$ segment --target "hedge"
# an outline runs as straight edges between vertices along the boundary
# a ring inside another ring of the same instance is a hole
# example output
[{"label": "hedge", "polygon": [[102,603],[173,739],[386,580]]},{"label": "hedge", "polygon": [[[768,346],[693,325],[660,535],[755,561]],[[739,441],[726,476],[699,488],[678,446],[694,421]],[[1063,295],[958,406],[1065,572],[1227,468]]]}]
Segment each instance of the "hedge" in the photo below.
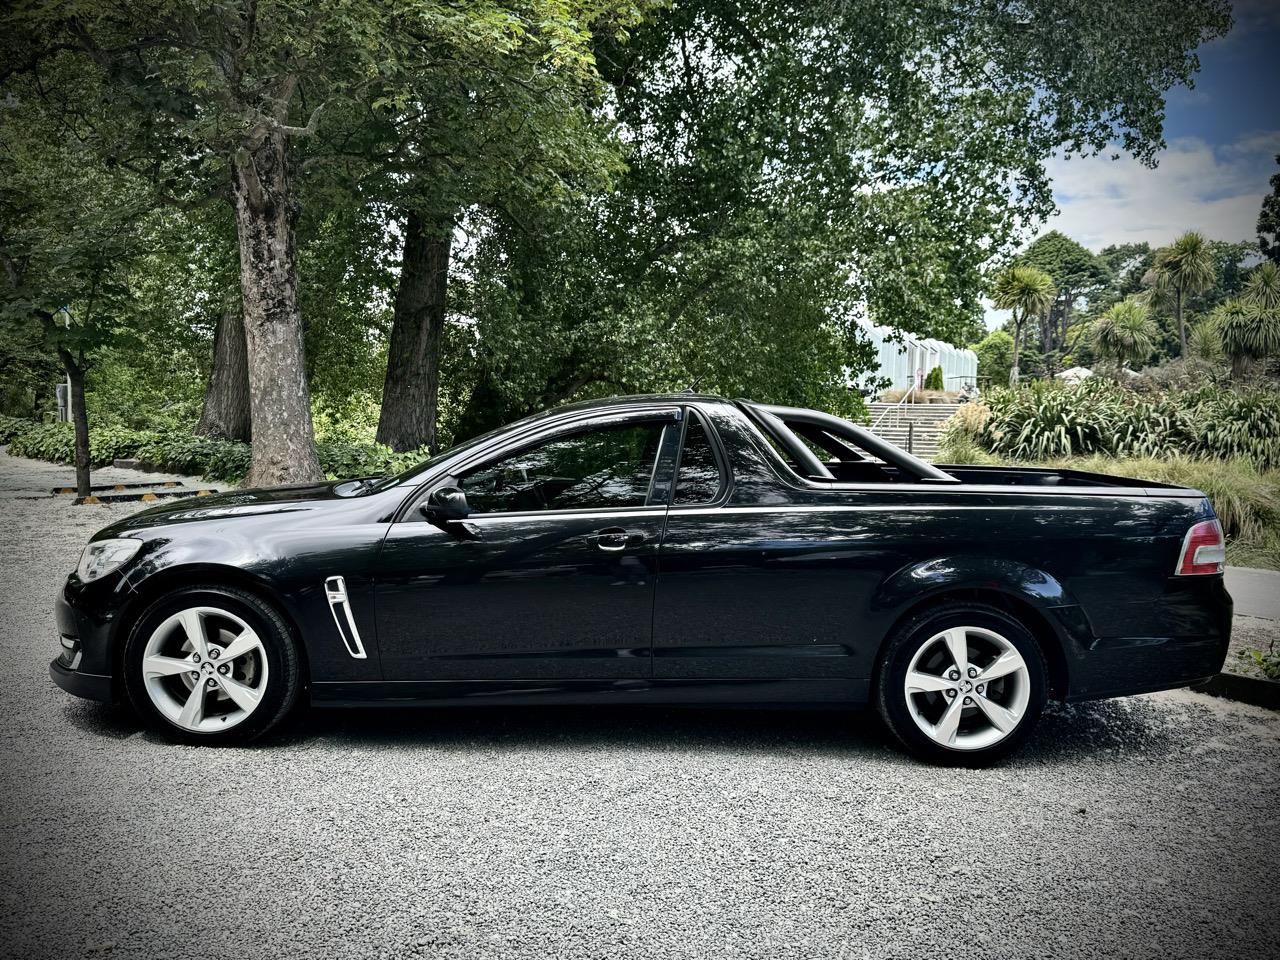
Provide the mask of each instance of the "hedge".
[{"label": "hedge", "polygon": [[[95,467],[109,465],[114,459],[138,459],[172,472],[200,476],[223,482],[239,482],[249,470],[252,450],[248,444],[199,436],[185,431],[137,431],[119,428],[97,428],[90,431],[91,464]],[[356,442],[340,438],[321,438],[316,445],[321,467],[329,479],[399,473],[431,455],[426,447],[400,454],[381,444]],[[12,455],[68,464],[74,463],[74,429],[70,423],[42,424],[16,418],[0,417],[0,443],[8,443]]]}]

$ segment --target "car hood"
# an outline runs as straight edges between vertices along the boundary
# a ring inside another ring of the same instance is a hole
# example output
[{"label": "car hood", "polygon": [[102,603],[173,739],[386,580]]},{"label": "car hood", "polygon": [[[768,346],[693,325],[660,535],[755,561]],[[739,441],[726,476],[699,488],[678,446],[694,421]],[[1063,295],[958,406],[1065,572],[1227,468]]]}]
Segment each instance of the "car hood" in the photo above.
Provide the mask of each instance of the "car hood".
[{"label": "car hood", "polygon": [[279,514],[314,509],[328,502],[350,500],[335,493],[336,482],[267,488],[236,490],[199,497],[184,497],[168,500],[116,522],[100,531],[94,539],[125,535],[131,531],[177,523],[246,517],[260,517],[266,514]]}]

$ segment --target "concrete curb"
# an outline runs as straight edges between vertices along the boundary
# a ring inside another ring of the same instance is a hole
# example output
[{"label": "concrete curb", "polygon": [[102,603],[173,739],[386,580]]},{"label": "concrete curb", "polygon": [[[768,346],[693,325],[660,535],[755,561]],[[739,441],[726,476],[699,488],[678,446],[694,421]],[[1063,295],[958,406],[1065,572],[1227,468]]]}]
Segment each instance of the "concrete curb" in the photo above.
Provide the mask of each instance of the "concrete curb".
[{"label": "concrete curb", "polygon": [[1212,678],[1190,688],[1195,691],[1226,699],[1237,701],[1272,710],[1280,710],[1280,682],[1262,678],[1249,677],[1230,673],[1220,673]]}]

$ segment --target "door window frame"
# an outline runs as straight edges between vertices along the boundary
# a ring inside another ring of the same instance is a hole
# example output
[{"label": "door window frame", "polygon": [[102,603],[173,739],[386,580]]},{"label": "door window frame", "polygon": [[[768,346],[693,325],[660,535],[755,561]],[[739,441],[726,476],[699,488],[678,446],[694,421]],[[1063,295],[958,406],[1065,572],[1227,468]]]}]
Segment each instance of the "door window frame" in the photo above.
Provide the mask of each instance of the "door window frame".
[{"label": "door window frame", "polygon": [[[732,484],[732,473],[728,466],[728,459],[721,442],[719,435],[709,417],[696,407],[689,406],[680,433],[679,454],[672,477],[669,502],[671,509],[677,511],[685,509],[704,509],[721,504],[727,500],[731,492]],[[695,503],[677,504],[675,498],[679,480],[679,469],[684,457],[686,438],[691,425],[696,421],[701,425],[711,449],[719,472],[719,485],[715,495],[708,500]]]}]

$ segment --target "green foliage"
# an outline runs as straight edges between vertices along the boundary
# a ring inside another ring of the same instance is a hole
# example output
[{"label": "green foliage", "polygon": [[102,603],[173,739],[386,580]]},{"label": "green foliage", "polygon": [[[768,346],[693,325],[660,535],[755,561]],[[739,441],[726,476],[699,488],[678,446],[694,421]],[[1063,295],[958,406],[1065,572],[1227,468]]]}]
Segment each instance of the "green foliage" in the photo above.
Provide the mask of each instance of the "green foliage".
[{"label": "green foliage", "polygon": [[992,414],[977,439],[990,451],[1006,458],[1037,461],[1061,457],[1099,453],[1114,455],[1153,456],[1176,449],[1187,441],[1189,429],[1183,411],[1166,399],[1148,400],[1124,388],[1100,379],[1092,379],[1072,388],[1038,381],[1023,389],[996,390],[983,397]]},{"label": "green foliage", "polygon": [[0,415],[0,444],[7,444],[20,434],[29,430],[35,426],[35,422],[24,418]]},{"label": "green foliage", "polygon": [[978,375],[982,382],[988,382],[988,377],[991,384],[1002,385],[1008,382],[1013,356],[1013,337],[1003,329],[997,329],[989,332],[981,341],[969,347],[978,355]]},{"label": "green foliage", "polygon": [[923,390],[930,390],[941,391],[945,389],[944,385],[942,367],[936,366],[929,371],[924,380],[923,385]]},{"label": "green foliage", "polygon": [[1273,389],[1228,390],[1212,386],[1189,392],[1173,391],[1146,396],[1108,380],[1093,378],[1073,387],[1038,382],[1020,389],[992,390],[981,402],[991,412],[987,418],[956,418],[948,429],[999,456],[1014,460],[1039,461],[1096,454],[1125,457],[1150,457],[1180,454],[1226,462],[1248,462],[1261,471],[1280,467],[1280,393]]},{"label": "green foliage", "polygon": [[[74,430],[72,424],[63,422],[43,424],[19,421],[26,426],[13,426],[9,442],[10,455],[70,464],[74,463]],[[90,462],[93,467],[109,466],[113,460],[120,458],[133,458],[140,447],[154,438],[155,433],[108,427],[90,431]]]},{"label": "green foliage", "polygon": [[1099,355],[1113,360],[1118,364],[1142,362],[1148,358],[1154,348],[1155,325],[1151,319],[1149,307],[1136,298],[1131,297],[1112,306],[1093,323],[1091,332],[1094,345]]},{"label": "green foliage", "polygon": [[1227,460],[1250,460],[1263,469],[1280,468],[1280,390],[1256,388],[1236,391],[1209,389],[1200,392],[1190,418],[1193,428],[1193,436],[1189,448],[1201,456]]},{"label": "green foliage", "polygon": [[[223,482],[237,482],[245,476],[251,463],[251,450],[248,444],[193,435],[189,430],[137,431],[116,427],[95,427],[90,430],[92,466],[106,466],[116,459],[137,459],[172,472],[200,476]],[[327,478],[338,479],[399,473],[427,458],[431,454],[426,448],[399,454],[380,444],[352,440],[350,432],[335,431],[316,444],[321,464]],[[0,443],[8,443],[10,455],[68,464],[74,462],[74,431],[69,423],[40,424],[18,418],[0,417]]]}]

